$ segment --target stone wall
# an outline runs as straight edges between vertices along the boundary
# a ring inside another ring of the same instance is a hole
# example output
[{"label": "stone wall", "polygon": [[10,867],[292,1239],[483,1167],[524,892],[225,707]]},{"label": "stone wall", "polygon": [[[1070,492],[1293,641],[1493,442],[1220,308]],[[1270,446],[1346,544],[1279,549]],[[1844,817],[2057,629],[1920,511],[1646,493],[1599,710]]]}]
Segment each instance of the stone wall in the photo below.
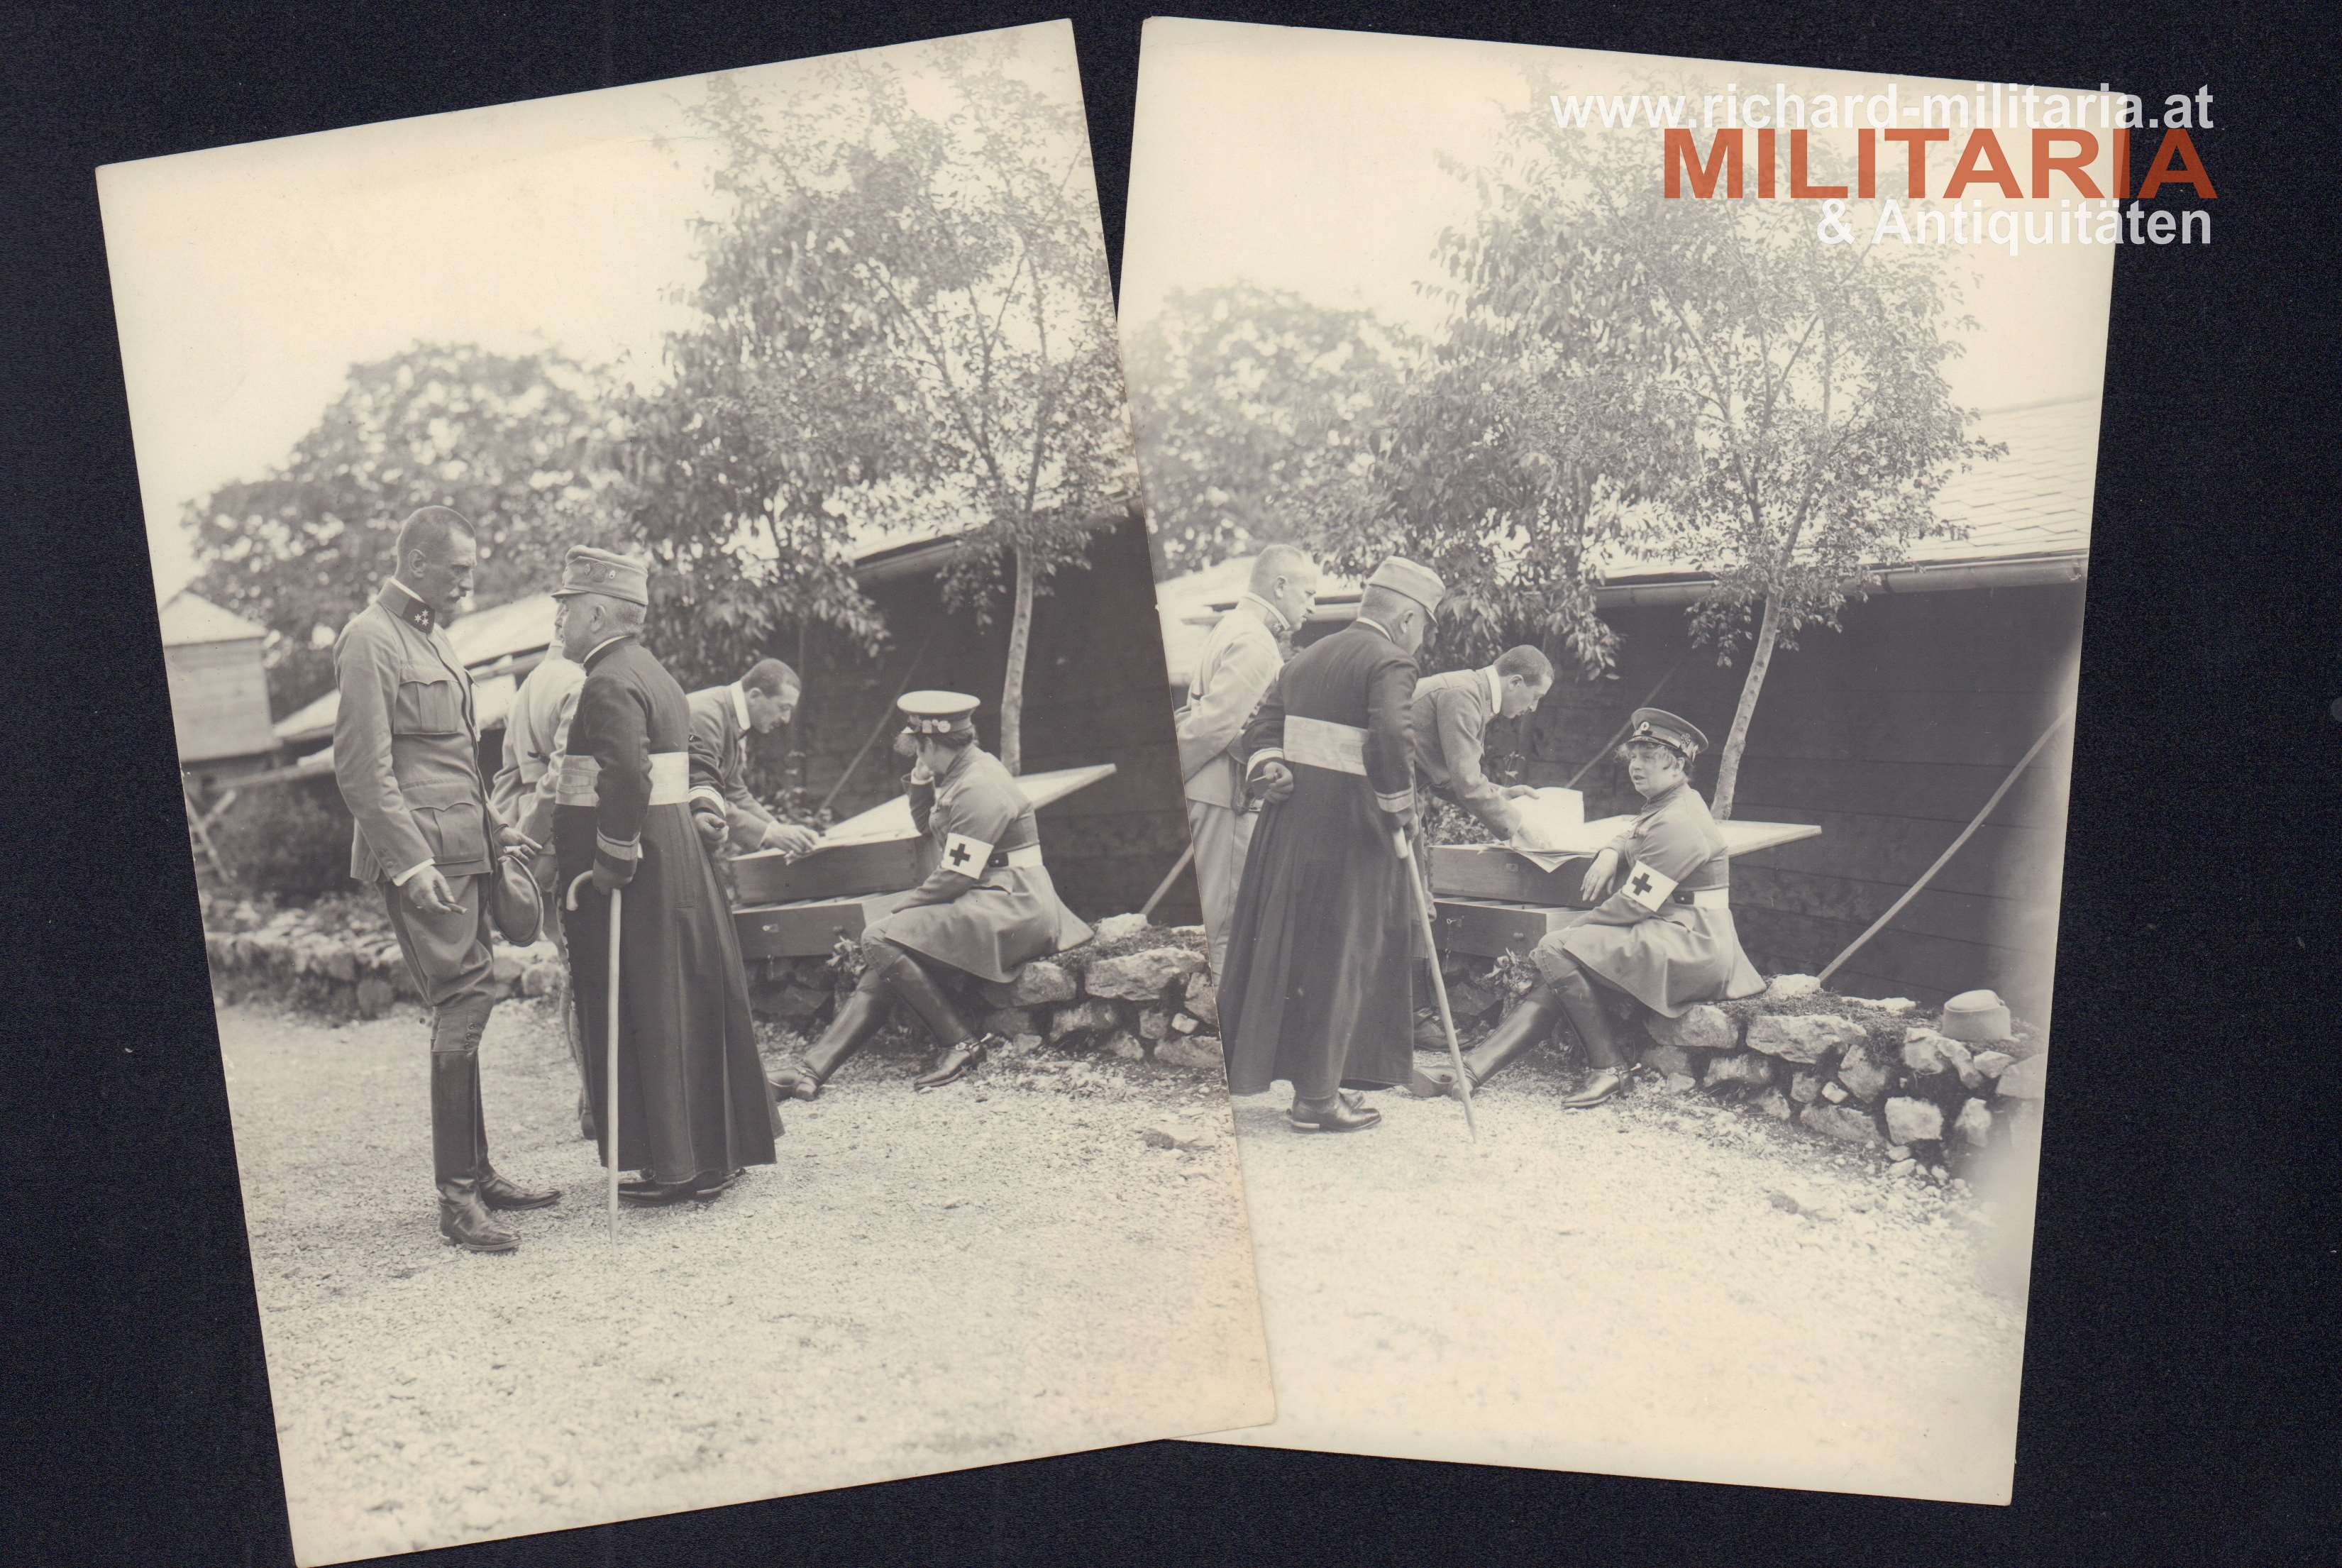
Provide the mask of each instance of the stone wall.
[{"label": "stone wall", "polygon": [[[1201,927],[1151,927],[1143,917],[1125,914],[1099,924],[1097,938],[1079,949],[1025,964],[1008,983],[974,984],[965,995],[971,1024],[1003,1037],[1016,1055],[1046,1046],[1221,1077],[1224,1074],[1216,998],[1207,975]],[[378,1016],[396,1006],[421,1004],[386,918],[377,904],[355,896],[281,911],[253,901],[205,898],[205,943],[215,994],[225,1001],[265,1000],[337,1018]],[[755,961],[751,966],[752,1001],[760,1018],[811,1040],[856,978],[848,955],[827,960]],[[498,945],[495,974],[514,995],[558,995],[564,975],[557,952],[549,939],[526,949]]]},{"label": "stone wall", "polygon": [[[1638,1039],[1638,1077],[1663,1093],[1734,1097],[1829,1143],[1878,1152],[1891,1174],[1948,1183],[1983,1153],[2037,1131],[2047,1064],[2046,1038],[2020,1021],[2006,1041],[1963,1044],[1908,999],[1872,1000],[1827,993],[1809,975],[1780,975],[1759,998],[1694,1008],[1672,1021],[1616,997],[1625,1039]],[[1011,1055],[1046,1048],[1224,1077],[1216,996],[1206,971],[1201,927],[1157,927],[1130,914],[1104,920],[1092,944],[1024,965],[1009,982],[966,988],[969,1023],[1006,1040]],[[380,906],[355,895],[294,911],[206,896],[205,940],[215,991],[224,1000],[263,998],[339,1017],[374,1017],[400,1004],[419,1004]],[[810,1041],[856,980],[853,948],[834,957],[753,963],[751,997],[760,1018]],[[1531,978],[1519,959],[1487,965],[1452,955],[1442,962],[1459,1029],[1468,1036],[1493,1024]],[[498,947],[497,975],[516,994],[557,994],[563,974],[550,941],[527,949]]]},{"label": "stone wall", "polygon": [[[1874,1000],[1827,993],[1812,975],[1775,977],[1762,997],[1693,1008],[1676,1020],[1661,1017],[1624,996],[1611,998],[1625,1042],[1639,1038],[1638,1075],[1667,1094],[1719,1095],[1746,1101],[1768,1115],[1835,1143],[1879,1152],[1893,1174],[1947,1183],[1987,1151],[2037,1132],[2047,1065],[2047,1040],[2028,1024],[2015,1023],[2009,1039],[1967,1044],[1942,1033],[1939,1019],[1906,998]],[[1459,1030],[1495,1022],[1528,980],[1517,960],[1485,966],[1450,958],[1442,963]]]},{"label": "stone wall", "polygon": [[[1157,927],[1127,914],[1101,922],[1096,939],[1077,949],[1026,964],[1006,983],[981,983],[965,992],[970,1024],[1007,1040],[1014,1055],[1047,1046],[1224,1076],[1216,995],[1206,972],[1204,933],[1198,926]],[[758,960],[752,965],[751,994],[757,1014],[809,1040],[817,1034],[856,979],[852,946],[831,959]]]}]

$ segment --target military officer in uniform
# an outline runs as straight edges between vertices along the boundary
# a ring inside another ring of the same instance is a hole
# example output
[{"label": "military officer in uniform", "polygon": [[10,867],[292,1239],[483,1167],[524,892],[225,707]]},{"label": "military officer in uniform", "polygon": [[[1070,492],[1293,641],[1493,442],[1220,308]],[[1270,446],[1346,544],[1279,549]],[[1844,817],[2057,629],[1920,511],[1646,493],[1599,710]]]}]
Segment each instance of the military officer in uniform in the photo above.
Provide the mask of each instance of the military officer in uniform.
[{"label": "military officer in uniform", "polygon": [[1404,557],[1387,558],[1369,578],[1354,624],[1295,655],[1282,670],[1242,737],[1248,788],[1266,802],[1249,851],[1233,923],[1226,973],[1218,991],[1232,1094],[1260,1094],[1281,1077],[1295,1086],[1289,1122],[1300,1131],[1349,1132],[1375,1125],[1381,1114],[1340,1090],[1345,1082],[1379,1087],[1406,1082],[1410,1072],[1411,930],[1406,835],[1414,831],[1416,804],[1408,726],[1419,649],[1445,588],[1434,572]]},{"label": "military officer in uniform", "polygon": [[[567,602],[561,624],[565,651],[586,670],[557,782],[555,834],[569,949],[604,1162],[643,1173],[619,1188],[622,1200],[642,1205],[714,1197],[751,1165],[774,1164],[778,1121],[765,1088],[736,931],[687,805],[691,784],[686,699],[680,686],[640,642],[649,584],[645,562],[589,546],[570,549],[556,597]],[[621,1034],[616,1107],[608,1106],[610,894],[624,889],[618,980]]]},{"label": "military officer in uniform", "polygon": [[519,1241],[487,1211],[536,1208],[556,1202],[558,1191],[524,1189],[498,1174],[489,1161],[478,1065],[479,1041],[502,991],[493,978],[488,884],[499,849],[527,844],[518,829],[497,823],[478,764],[478,732],[471,684],[445,625],[471,593],[478,547],[472,524],[450,507],[426,506],[407,516],[397,534],[395,573],[340,634],[334,652],[339,699],[332,746],[336,784],[354,820],[351,875],[379,887],[411,978],[432,1012],[430,1097],[434,1174],[443,1237],[474,1252],[509,1252]]},{"label": "military officer in uniform", "polygon": [[940,1056],[913,1084],[922,1091],[956,1082],[981,1062],[997,1038],[973,1034],[939,982],[954,971],[1003,983],[1026,961],[1086,942],[1092,932],[1060,904],[1043,860],[1034,811],[1012,774],[976,743],[971,716],[979,699],[957,693],[920,690],[897,700],[906,722],[896,749],[908,750],[916,764],[905,781],[915,825],[936,845],[936,869],[895,910],[863,932],[864,970],[859,983],[815,1045],[772,1081],[776,1094],[812,1100],[834,1074],[876,1034],[895,1000],[907,1004],[930,1033]]},{"label": "military officer in uniform", "polygon": [[[550,849],[559,766],[586,672],[561,652],[562,601],[555,600],[553,644],[518,687],[506,715],[502,763],[491,786],[491,804],[500,820],[516,827],[540,848],[529,864],[545,912],[545,924],[566,963],[565,931],[559,918],[555,857]],[[574,996],[565,994],[561,1000],[565,1035],[580,1080],[576,1105],[580,1137],[596,1138],[584,1064],[582,1038],[574,1020]]]},{"label": "military officer in uniform", "polygon": [[[1540,649],[1526,644],[1508,649],[1489,667],[1437,673],[1419,679],[1411,706],[1410,725],[1414,760],[1419,784],[1474,815],[1505,843],[1519,831],[1521,817],[1514,801],[1535,793],[1532,785],[1499,785],[1486,775],[1484,763],[1486,728],[1492,719],[1517,717],[1535,711],[1553,682],[1553,666]],[[1417,1010],[1413,1041],[1417,1050],[1444,1050],[1445,1028],[1436,1008]],[[1427,979],[1417,995],[1428,995]]]},{"label": "military officer in uniform", "polygon": [[[1600,853],[1585,876],[1581,895],[1599,904],[1539,941],[1530,954],[1543,977],[1464,1061],[1475,1088],[1547,1035],[1555,1021],[1566,1019],[1586,1046],[1594,1073],[1586,1085],[1563,1104],[1580,1108],[1603,1104],[1624,1086],[1624,1064],[1598,992],[1623,992],[1661,1016],[1676,1017],[1696,1004],[1758,994],[1765,985],[1741,949],[1728,905],[1728,851],[1706,803],[1687,782],[1687,769],[1707,743],[1701,730],[1672,713],[1647,707],[1636,710],[1622,751],[1633,786],[1646,803],[1630,829]],[[1452,1075],[1443,1071],[1418,1071],[1410,1086],[1418,1095],[1453,1093]]]},{"label": "military officer in uniform", "polygon": [[1421,678],[1416,688],[1410,724],[1415,764],[1421,783],[1471,814],[1506,841],[1519,830],[1520,814],[1511,802],[1535,793],[1530,785],[1499,785],[1486,776],[1484,762],[1486,726],[1494,717],[1514,718],[1535,711],[1553,684],[1553,665],[1540,649],[1526,644],[1509,649],[1488,667],[1446,672]]},{"label": "military officer in uniform", "polygon": [[1288,544],[1270,544],[1256,557],[1246,594],[1213,625],[1198,653],[1187,695],[1175,721],[1202,914],[1207,935],[1209,965],[1216,979],[1224,973],[1235,905],[1258,807],[1246,798],[1237,747],[1243,731],[1284,662],[1279,644],[1310,613],[1319,584],[1319,570],[1306,554]]},{"label": "military officer in uniform", "polygon": [[810,828],[782,823],[748,791],[746,775],[749,734],[766,734],[793,720],[802,687],[796,673],[780,659],[766,658],[756,662],[738,683],[693,693],[687,698],[691,722],[690,746],[696,775],[713,775],[693,788],[692,807],[702,834],[715,855],[775,849],[796,854],[812,846],[817,836]]}]

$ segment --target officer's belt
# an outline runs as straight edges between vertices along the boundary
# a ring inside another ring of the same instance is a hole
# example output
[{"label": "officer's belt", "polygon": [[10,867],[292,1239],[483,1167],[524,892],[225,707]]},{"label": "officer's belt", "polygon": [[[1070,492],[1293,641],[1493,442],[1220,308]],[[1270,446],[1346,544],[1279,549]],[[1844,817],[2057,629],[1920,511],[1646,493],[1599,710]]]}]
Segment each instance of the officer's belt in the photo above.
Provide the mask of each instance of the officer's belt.
[{"label": "officer's belt", "polygon": [[1706,909],[1729,909],[1729,887],[1711,887],[1689,890],[1679,889],[1670,894],[1667,902],[1676,904]]},{"label": "officer's belt", "polygon": [[1289,714],[1284,719],[1283,753],[1286,761],[1365,777],[1364,749],[1366,732],[1354,725]]},{"label": "officer's belt", "polygon": [[[650,754],[650,793],[647,805],[656,806],[685,804],[689,794],[689,771],[687,753],[678,751]],[[557,805],[589,806],[598,804],[598,761],[592,756],[564,754],[555,798]]]}]

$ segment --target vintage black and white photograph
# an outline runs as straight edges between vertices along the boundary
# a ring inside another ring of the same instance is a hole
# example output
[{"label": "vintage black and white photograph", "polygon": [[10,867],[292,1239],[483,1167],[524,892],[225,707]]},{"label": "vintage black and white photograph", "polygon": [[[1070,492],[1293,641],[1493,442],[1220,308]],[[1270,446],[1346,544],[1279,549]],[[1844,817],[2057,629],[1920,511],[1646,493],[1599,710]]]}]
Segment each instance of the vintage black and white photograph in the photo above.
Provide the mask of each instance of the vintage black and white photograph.
[{"label": "vintage black and white photograph", "polygon": [[1071,27],[1056,23],[112,165],[98,177],[161,634],[295,1560],[326,1563],[1256,1423],[1274,1413],[1203,930],[1162,886],[1187,844],[1173,728]]},{"label": "vintage black and white photograph", "polygon": [[[2111,248],[2073,239],[2069,188],[2023,126],[1984,137],[1999,87],[1464,42],[1157,19],[1144,37],[1120,316],[1193,847],[1183,875],[1206,919],[1278,1400],[1278,1418],[1232,1441],[1388,1455],[1988,1503],[2009,1501],[2110,287]],[[1900,103],[1941,134],[1880,141]],[[1834,183],[1847,201],[1768,200]]]}]

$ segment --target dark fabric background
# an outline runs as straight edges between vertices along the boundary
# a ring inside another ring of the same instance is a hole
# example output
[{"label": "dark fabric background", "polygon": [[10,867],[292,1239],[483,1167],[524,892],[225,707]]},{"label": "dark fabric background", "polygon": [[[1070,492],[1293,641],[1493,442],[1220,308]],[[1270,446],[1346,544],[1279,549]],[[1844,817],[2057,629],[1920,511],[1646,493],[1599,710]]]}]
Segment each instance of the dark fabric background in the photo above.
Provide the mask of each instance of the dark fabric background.
[{"label": "dark fabric background", "polygon": [[[2006,1510],[1166,1443],[463,1549],[471,1563],[1538,1562],[2036,1562],[2331,1561],[2336,1473],[2330,1404],[2308,1403],[2333,1363],[2331,870],[2337,751],[2333,456],[2335,221],[2325,194],[2336,79],[2331,8],[1951,3],[1930,6],[1326,5],[1199,5],[1223,17],[1881,71],[2217,95],[2202,148],[2219,188],[2215,245],[2119,252],[2058,968],[2058,1094],[2046,1161],[2014,1506]],[[447,4],[225,4],[21,5],[0,17],[6,87],[5,552],[11,744],[5,748],[2,1137],[8,1172],[6,1558],[29,1563],[272,1564],[288,1560],[274,1435],[187,854],[92,172],[110,162],[1056,17],[1067,6]],[[1109,244],[1119,248],[1142,6],[1073,5]]]}]

